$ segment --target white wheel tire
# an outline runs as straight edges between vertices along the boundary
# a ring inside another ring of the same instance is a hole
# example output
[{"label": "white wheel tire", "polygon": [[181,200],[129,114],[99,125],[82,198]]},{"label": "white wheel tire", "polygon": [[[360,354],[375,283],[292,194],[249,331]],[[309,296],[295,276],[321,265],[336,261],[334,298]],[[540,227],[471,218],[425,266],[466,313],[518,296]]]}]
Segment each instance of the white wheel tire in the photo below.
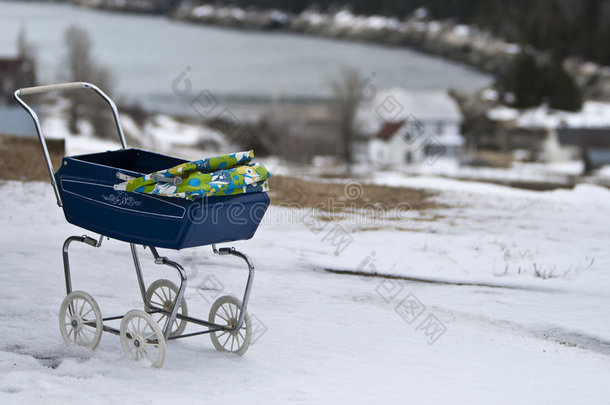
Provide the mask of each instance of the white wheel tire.
[{"label": "white wheel tire", "polygon": [[[168,311],[173,310],[173,303],[178,293],[179,289],[174,283],[169,280],[163,279],[159,279],[152,283],[147,290],[146,295],[148,299],[151,303]],[[170,334],[171,337],[180,336],[184,331],[187,325],[187,321],[185,320],[175,319]],[[163,332],[169,319],[169,318],[166,314],[160,313],[150,314],[160,326]],[[183,297],[180,304],[178,313],[188,317],[188,309],[186,299]]]},{"label": "white wheel tire", "polygon": [[[240,330],[234,332],[218,331],[209,333],[214,346],[218,351],[234,353],[241,356],[248,350],[251,340],[252,331],[251,328],[251,321],[247,311],[244,321]],[[232,296],[222,296],[215,301],[211,308],[209,316],[209,321],[218,325],[234,327],[237,323],[242,304],[240,300]]]},{"label": "white wheel tire", "polygon": [[[164,361],[166,348],[165,340],[159,326],[150,315],[143,311],[139,310],[131,310],[123,317],[120,328],[120,339],[124,351],[136,360],[144,359],[148,361],[152,367],[161,367]],[[150,342],[149,339],[153,339],[157,342]]]},{"label": "white wheel tire", "polygon": [[59,318],[59,325],[61,334],[65,342],[70,345],[79,345],[94,350],[99,344],[103,330],[103,323],[100,309],[95,300],[88,294],[82,291],[74,291],[65,297],[60,307]]}]

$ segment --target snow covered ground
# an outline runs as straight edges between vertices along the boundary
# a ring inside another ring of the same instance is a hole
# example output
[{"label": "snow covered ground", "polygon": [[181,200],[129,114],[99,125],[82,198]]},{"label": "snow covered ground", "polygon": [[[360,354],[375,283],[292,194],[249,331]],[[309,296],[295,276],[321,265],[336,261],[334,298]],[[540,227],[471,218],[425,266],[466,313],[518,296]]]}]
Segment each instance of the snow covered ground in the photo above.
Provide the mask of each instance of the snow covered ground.
[{"label": "snow covered ground", "polygon": [[[147,147],[147,149],[167,154],[179,155],[186,159],[199,159],[203,156],[214,155],[233,148],[220,133],[197,122],[186,123],[166,114],[154,114],[141,128],[130,115],[120,114],[121,123],[128,145],[134,140]],[[108,138],[95,137],[94,130],[87,121],[79,121],[79,134],[71,134],[68,128],[65,111],[66,105],[65,100],[60,99],[55,105],[45,105],[41,124],[45,136],[51,138],[65,138],[67,155],[72,155],[119,149],[121,145],[118,133],[114,133]]]},{"label": "snow covered ground", "polygon": [[[144,403],[337,404],[398,403],[440,404],[609,403],[610,351],[610,252],[610,190],[592,186],[577,186],[574,190],[539,193],[431,177],[379,177],[376,183],[427,188],[441,193],[435,199],[445,207],[425,212],[401,211],[391,220],[383,217],[374,222],[358,212],[332,222],[322,221],[311,211],[271,207],[254,239],[232,244],[250,255],[257,268],[250,310],[255,319],[254,343],[242,358],[216,352],[207,336],[168,342],[165,364],[161,369],[151,369],[124,356],[118,337],[105,333],[96,351],[65,346],[58,330],[58,310],[65,293],[60,247],[66,237],[86,232],[66,223],[47,183],[1,182],[0,241],[4,254],[0,283],[0,403],[106,403],[110,401]],[[110,239],[99,249],[75,245],[72,258],[74,288],[87,291],[97,299],[104,317],[142,308],[128,245]],[[206,318],[212,300],[227,293],[240,295],[247,275],[242,263],[234,258],[214,256],[208,247],[161,253],[184,264],[190,276],[187,292],[190,313]],[[171,271],[153,264],[148,251],[141,251],[147,285],[157,278],[175,278]],[[366,277],[335,272],[398,276],[402,278]]]},{"label": "snow covered ground", "polygon": [[425,164],[404,169],[404,173],[410,175],[439,176],[476,181],[501,182],[507,182],[516,181],[538,183],[572,184],[576,180],[598,183],[607,184],[610,178],[604,170],[599,170],[586,178],[580,177],[583,172],[583,161],[571,161],[551,163],[512,162],[509,168],[477,167],[462,165],[453,160],[440,159],[431,165]]},{"label": "snow covered ground", "polygon": [[523,110],[522,111],[501,105],[488,111],[487,115],[489,119],[500,121],[509,121],[514,120],[519,127],[528,128],[544,128],[549,129],[563,126],[574,127],[608,127],[610,124],[610,103],[595,101],[585,101],[580,111],[572,112],[551,109],[546,104],[536,107]]}]

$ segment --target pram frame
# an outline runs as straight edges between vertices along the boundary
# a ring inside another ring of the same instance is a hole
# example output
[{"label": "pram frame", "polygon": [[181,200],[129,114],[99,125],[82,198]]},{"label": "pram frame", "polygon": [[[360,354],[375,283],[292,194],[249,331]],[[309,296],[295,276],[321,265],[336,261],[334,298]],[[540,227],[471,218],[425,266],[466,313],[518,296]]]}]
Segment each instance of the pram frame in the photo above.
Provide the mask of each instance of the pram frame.
[{"label": "pram frame", "polygon": [[[237,322],[233,328],[179,313],[180,305],[184,296],[188,279],[187,274],[183,267],[178,263],[160,255],[154,246],[143,246],[151,251],[155,264],[169,266],[176,270],[180,278],[180,286],[170,311],[152,304],[148,298],[136,245],[129,243],[139,286],[146,313],[150,314],[161,313],[168,317],[168,322],[162,332],[165,341],[205,334],[216,332],[238,332],[244,324],[247,314],[247,307],[252,287],[254,275],[254,265],[248,256],[232,247],[222,247],[218,248],[212,243],[213,254],[235,256],[244,260],[248,268],[248,276],[238,317]],[[22,100],[20,96],[25,96],[61,90],[90,89],[100,96],[111,108],[122,149],[127,149],[125,137],[121,125],[117,107],[111,98],[95,85],[85,82],[71,82],[18,89],[13,94],[14,98],[31,117],[34,123],[58,206],[63,207],[62,200],[55,176],[54,171],[38,115],[29,105]],[[101,248],[104,235],[100,235],[98,240],[86,235],[68,237],[63,244],[62,251],[66,291],[67,295],[73,293],[69,252],[70,245],[74,242],[79,242],[97,248]],[[207,328],[201,331],[171,336],[172,327],[177,318]],[[120,330],[103,323],[121,319],[126,315],[120,315],[102,318],[102,330],[119,336]],[[150,339],[149,343],[157,343],[156,339]]]}]

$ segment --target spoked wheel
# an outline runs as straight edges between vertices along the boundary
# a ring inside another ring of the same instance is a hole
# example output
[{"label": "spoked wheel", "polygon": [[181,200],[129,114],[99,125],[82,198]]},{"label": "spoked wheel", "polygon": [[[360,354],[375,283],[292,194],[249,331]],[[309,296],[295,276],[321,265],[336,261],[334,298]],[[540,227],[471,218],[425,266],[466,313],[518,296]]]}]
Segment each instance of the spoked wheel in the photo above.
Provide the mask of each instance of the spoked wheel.
[{"label": "spoked wheel", "polygon": [[59,320],[60,333],[67,344],[83,346],[93,350],[97,347],[100,341],[103,330],[103,323],[100,309],[98,305],[90,295],[81,291],[74,291],[65,297],[60,307]]},{"label": "spoked wheel", "polygon": [[[210,335],[213,345],[218,351],[235,353],[241,356],[246,352],[250,344],[252,332],[251,329],[251,321],[249,315],[246,313],[244,321],[241,328],[235,332],[221,331],[211,332]],[[209,321],[218,325],[226,326],[233,328],[237,325],[240,311],[242,306],[241,301],[232,296],[224,296],[217,299],[212,306],[209,317]]]},{"label": "spoked wheel", "polygon": [[[174,302],[178,294],[179,288],[171,281],[164,279],[159,279],[152,283],[147,290],[146,294],[149,301],[154,305],[170,312],[172,311]],[[173,337],[181,335],[184,331],[187,325],[187,321],[185,320],[175,319],[171,329],[170,336]],[[163,332],[166,329],[170,317],[163,313],[153,313],[152,316],[160,326]],[[188,312],[187,304],[185,298],[183,297],[179,306],[178,313],[187,316]]]},{"label": "spoked wheel", "polygon": [[164,363],[166,345],[162,332],[158,325],[150,315],[140,310],[131,310],[123,317],[120,328],[120,338],[124,351],[130,355],[133,359],[138,360],[142,359],[147,362],[153,367],[159,367]]}]

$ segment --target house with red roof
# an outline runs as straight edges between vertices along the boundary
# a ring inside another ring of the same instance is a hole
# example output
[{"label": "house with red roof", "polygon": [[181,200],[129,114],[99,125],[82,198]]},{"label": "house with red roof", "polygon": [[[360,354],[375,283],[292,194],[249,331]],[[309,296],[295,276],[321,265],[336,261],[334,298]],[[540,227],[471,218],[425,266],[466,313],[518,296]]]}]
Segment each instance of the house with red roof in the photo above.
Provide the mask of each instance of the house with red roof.
[{"label": "house with red roof", "polygon": [[368,148],[368,158],[375,168],[396,170],[419,165],[432,165],[439,161],[458,165],[464,152],[465,140],[460,131],[462,116],[455,101],[444,91],[412,91],[398,88],[378,92],[374,98],[360,108],[358,119],[362,132],[369,137]]}]

